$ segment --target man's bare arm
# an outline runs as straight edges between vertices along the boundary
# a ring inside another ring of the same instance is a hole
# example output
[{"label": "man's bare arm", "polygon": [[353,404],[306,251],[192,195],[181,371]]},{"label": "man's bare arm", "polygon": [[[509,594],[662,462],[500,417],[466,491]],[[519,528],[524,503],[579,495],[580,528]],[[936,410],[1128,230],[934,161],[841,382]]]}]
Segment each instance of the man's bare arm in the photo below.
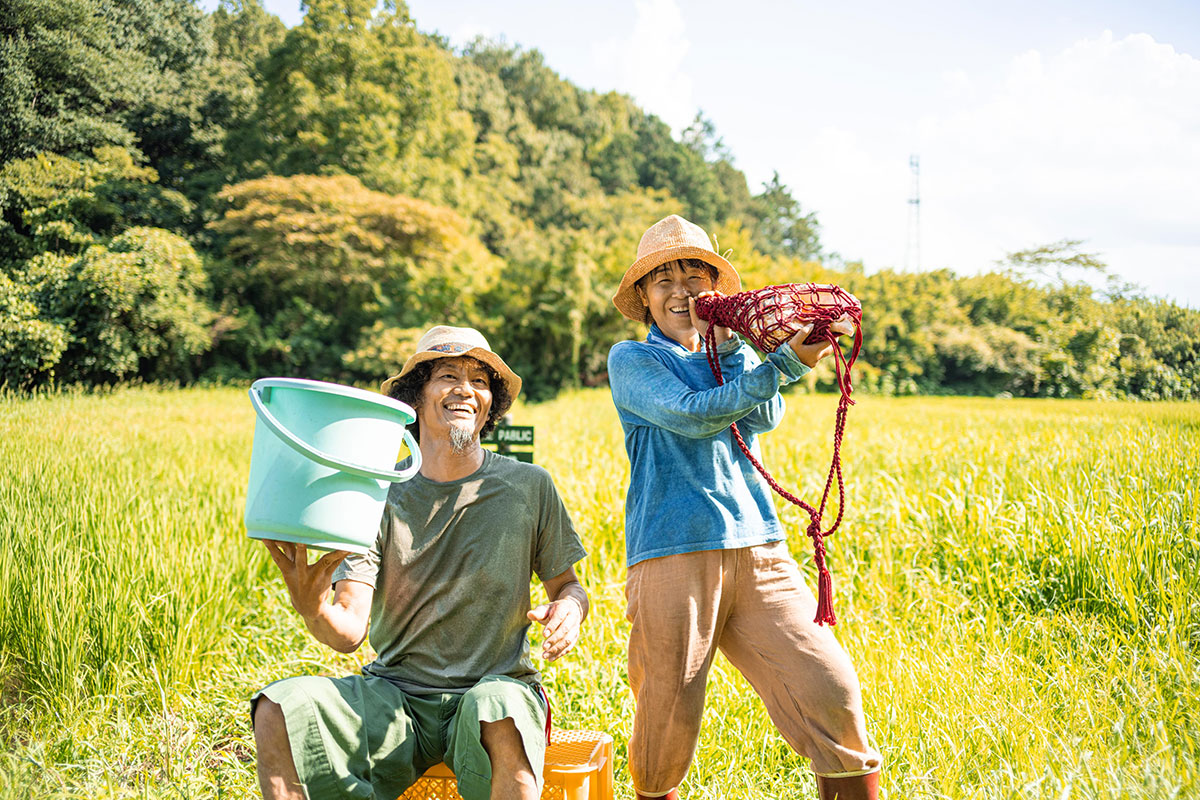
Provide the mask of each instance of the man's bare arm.
[{"label": "man's bare arm", "polygon": [[340,652],[354,652],[365,639],[374,589],[370,585],[352,580],[340,580],[335,587],[331,587],[331,577],[337,566],[348,553],[340,551],[326,553],[317,561],[311,564],[307,563],[307,548],[303,545],[268,540],[264,543],[284,578],[293,606],[304,620],[307,628],[317,640]]},{"label": "man's bare arm", "polygon": [[305,624],[314,637],[319,641],[340,652],[349,653],[358,649],[367,636],[370,611],[374,590],[369,584],[347,579],[336,582],[332,602],[323,604],[318,614],[311,617],[305,617]]},{"label": "man's bare arm", "polygon": [[552,661],[570,651],[579,639],[581,622],[586,618],[590,605],[588,597],[572,566],[566,571],[543,583],[551,602],[529,611],[528,618],[544,626],[543,658]]}]

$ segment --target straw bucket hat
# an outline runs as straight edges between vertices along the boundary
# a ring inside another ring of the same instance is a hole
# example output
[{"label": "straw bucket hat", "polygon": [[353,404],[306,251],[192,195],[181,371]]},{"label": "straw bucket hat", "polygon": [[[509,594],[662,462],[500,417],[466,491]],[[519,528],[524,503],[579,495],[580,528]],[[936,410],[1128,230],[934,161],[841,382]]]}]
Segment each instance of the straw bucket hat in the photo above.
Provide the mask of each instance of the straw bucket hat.
[{"label": "straw bucket hat", "polygon": [[619,311],[628,318],[637,322],[645,321],[645,306],[636,289],[636,282],[657,267],[674,260],[687,258],[698,259],[714,267],[718,274],[714,289],[724,294],[732,294],[741,290],[740,276],[727,260],[716,253],[705,231],[697,225],[677,215],[670,215],[651,226],[642,236],[637,251],[637,260],[628,268],[612,301]]},{"label": "straw bucket hat", "polygon": [[[515,400],[523,382],[490,347],[485,337],[476,329],[437,325],[423,334],[417,345],[417,351],[408,358],[400,372],[383,382],[381,390],[386,396],[394,384],[421,363],[440,358],[472,357],[492,368],[506,384],[510,398]],[[508,409],[500,409],[501,414]]]}]

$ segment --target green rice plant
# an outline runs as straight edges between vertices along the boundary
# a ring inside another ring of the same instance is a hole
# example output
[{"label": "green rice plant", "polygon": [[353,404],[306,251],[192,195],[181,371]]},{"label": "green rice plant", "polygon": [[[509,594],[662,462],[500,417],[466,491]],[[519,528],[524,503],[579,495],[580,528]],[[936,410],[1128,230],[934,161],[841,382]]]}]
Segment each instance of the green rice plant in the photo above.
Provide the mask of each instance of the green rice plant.
[{"label": "green rice plant", "polygon": [[[895,399],[866,396],[851,410],[843,452],[847,483],[846,522],[828,542],[840,639],[859,669],[871,731],[885,759],[883,793],[890,798],[1200,798],[1200,571],[1200,405],[933,398]],[[270,680],[297,673],[350,673],[372,657],[368,648],[346,657],[315,644],[289,607],[285,590],[260,545],[246,539],[240,523],[254,418],[243,390],[132,390],[0,400],[0,711],[0,797],[247,797],[256,791],[247,697]],[[629,466],[608,392],[589,389],[514,410],[515,422],[537,426],[536,460],[553,474],[590,552],[579,572],[594,601],[578,651],[545,669],[559,725],[606,729],[616,738],[618,798],[632,797],[623,761],[634,709],[625,679],[623,511]],[[816,796],[808,764],[783,744],[747,683],[720,658],[711,675],[704,731],[683,792],[687,798]],[[786,487],[815,500],[828,467],[835,398],[792,394],[782,427],[763,438],[764,463]],[[806,515],[779,502],[793,554],[812,577]]]},{"label": "green rice plant", "polygon": [[4,643],[4,684],[7,698],[27,699],[54,711],[68,708],[88,697],[134,691],[140,703],[158,705],[156,686],[189,681],[222,634],[225,622],[265,564],[238,529],[242,489],[249,414],[229,401],[229,392],[158,392],[142,390],[103,396],[67,395],[22,401],[6,399],[0,423],[0,448],[6,468],[0,487],[0,526],[6,533],[0,552],[0,630]]}]

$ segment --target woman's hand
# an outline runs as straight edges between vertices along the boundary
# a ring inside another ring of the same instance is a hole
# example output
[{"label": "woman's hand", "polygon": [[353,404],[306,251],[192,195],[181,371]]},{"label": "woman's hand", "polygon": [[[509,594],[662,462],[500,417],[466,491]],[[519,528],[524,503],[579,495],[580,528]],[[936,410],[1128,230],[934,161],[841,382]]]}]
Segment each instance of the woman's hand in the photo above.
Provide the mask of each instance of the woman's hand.
[{"label": "woman's hand", "polygon": [[[689,296],[688,300],[691,319],[692,324],[703,339],[706,335],[710,323],[699,318],[696,312],[695,299],[711,296],[725,296],[721,293],[716,291],[704,291],[693,297]],[[714,332],[715,345],[719,346],[730,339],[731,333],[728,327],[716,326]]]},{"label": "woman's hand", "polygon": [[324,608],[332,590],[331,579],[334,570],[349,553],[345,551],[332,551],[324,554],[316,562],[308,564],[306,545],[265,539],[264,544],[280,571],[287,586],[293,607],[307,622],[315,619]]},{"label": "woman's hand", "polygon": [[[809,336],[813,328],[811,324],[803,327],[787,342],[801,362],[810,368],[814,368],[818,362],[833,352],[833,344],[826,340],[822,340],[811,344],[805,344],[804,340]],[[830,330],[837,335],[850,335],[854,333],[854,322],[848,315],[844,315],[830,325]]]}]

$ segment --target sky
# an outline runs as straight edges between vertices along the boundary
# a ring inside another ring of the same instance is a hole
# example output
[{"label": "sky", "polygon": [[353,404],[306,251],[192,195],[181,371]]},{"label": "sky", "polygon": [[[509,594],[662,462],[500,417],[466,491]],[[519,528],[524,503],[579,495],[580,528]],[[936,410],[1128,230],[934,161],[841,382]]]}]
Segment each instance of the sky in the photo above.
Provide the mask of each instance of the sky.
[{"label": "sky", "polygon": [[[1055,0],[966,3],[943,0],[828,2],[800,0],[613,0],[602,3],[561,0],[408,0],[418,29],[444,34],[458,47],[479,35],[541,51],[549,67],[582,88],[625,92],[680,132],[700,113],[709,119],[756,193],[776,170],[805,211],[816,212],[825,249],[872,269],[952,269],[962,275],[994,268],[1007,254],[1065,239],[1082,240],[1081,250],[1097,255],[1123,280],[1191,308],[1200,308],[1200,4],[1192,0]],[[290,25],[300,22],[299,0],[266,0],[265,5]],[[919,226],[914,226],[912,197],[919,195]],[[919,186],[910,165],[913,156],[919,162]]]}]

